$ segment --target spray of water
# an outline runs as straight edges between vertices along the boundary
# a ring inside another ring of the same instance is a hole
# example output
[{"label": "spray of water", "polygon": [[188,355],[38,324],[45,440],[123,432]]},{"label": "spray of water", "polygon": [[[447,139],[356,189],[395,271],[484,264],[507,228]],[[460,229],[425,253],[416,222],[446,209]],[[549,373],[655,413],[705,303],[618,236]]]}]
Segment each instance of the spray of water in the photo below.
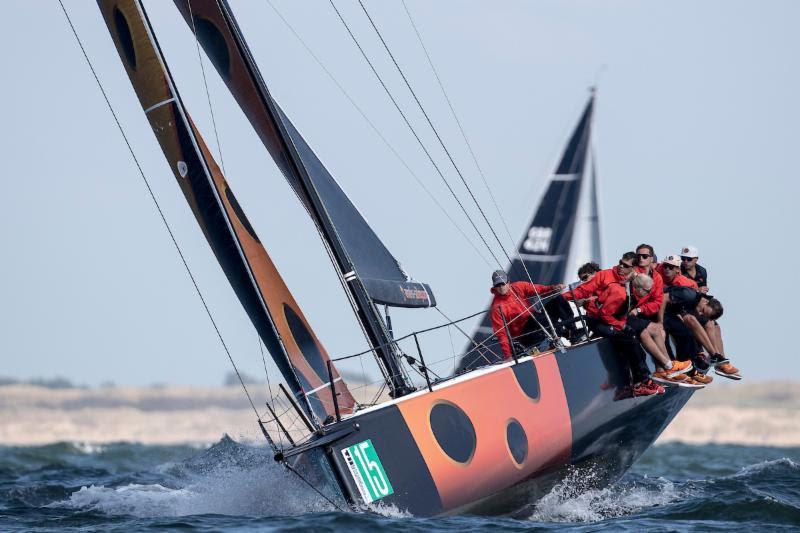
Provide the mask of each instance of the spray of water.
[{"label": "spray of water", "polygon": [[592,487],[593,472],[584,469],[570,472],[564,480],[558,484],[536,504],[530,520],[540,522],[593,522],[635,514],[648,508],[673,502],[683,497],[672,482],[663,478],[645,478],[641,481],[599,489]]}]

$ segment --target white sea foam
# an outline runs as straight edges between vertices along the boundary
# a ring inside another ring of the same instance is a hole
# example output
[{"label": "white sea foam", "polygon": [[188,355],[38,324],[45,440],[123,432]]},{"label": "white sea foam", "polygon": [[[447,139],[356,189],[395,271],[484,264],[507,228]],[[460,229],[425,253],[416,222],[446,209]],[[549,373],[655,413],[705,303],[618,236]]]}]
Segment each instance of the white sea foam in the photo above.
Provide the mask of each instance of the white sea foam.
[{"label": "white sea foam", "polygon": [[650,479],[645,483],[634,483],[621,486],[620,485],[599,489],[587,489],[586,472],[574,472],[536,503],[535,510],[529,520],[545,522],[594,522],[633,514],[650,507],[667,504],[683,498],[672,482],[663,478]]},{"label": "white sea foam", "polygon": [[785,457],[779,459],[762,461],[742,468],[735,474],[728,477],[735,478],[751,476],[771,469],[775,467],[788,467],[794,470],[800,470],[800,464],[799,464],[791,459]]},{"label": "white sea foam", "polygon": [[374,502],[370,504],[365,504],[360,507],[360,510],[367,512],[374,513],[387,518],[413,518],[412,514],[405,510],[401,510],[393,504],[388,504],[380,502]]},{"label": "white sea foam", "polygon": [[[127,515],[139,517],[181,516],[204,514],[216,514],[246,516],[280,516],[327,511],[333,509],[328,503],[293,474],[274,463],[262,454],[245,453],[232,459],[239,451],[224,450],[221,456],[203,457],[199,464],[174,465],[173,479],[162,484],[132,484],[114,487],[96,486],[83,487],[65,500],[51,506],[96,511],[111,515]],[[164,486],[174,482],[174,487]]]},{"label": "white sea foam", "polygon": [[74,442],[73,445],[79,452],[86,454],[97,454],[101,453],[105,450],[105,446],[97,444],[93,444],[88,442]]}]

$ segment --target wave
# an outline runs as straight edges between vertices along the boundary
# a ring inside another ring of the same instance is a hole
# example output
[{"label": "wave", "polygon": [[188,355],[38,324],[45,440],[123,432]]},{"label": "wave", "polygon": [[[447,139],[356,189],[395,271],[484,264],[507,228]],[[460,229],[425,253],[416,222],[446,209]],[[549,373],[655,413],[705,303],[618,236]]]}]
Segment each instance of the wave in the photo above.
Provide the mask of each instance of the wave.
[{"label": "wave", "polygon": [[86,511],[94,511],[109,515],[127,515],[137,517],[171,517],[212,514],[260,517],[293,515],[305,513],[331,511],[333,507],[294,475],[273,461],[271,453],[268,449],[235,443],[225,436],[220,442],[186,461],[166,464],[157,469],[165,479],[161,482],[148,484],[130,483],[120,486],[91,485],[82,487],[65,500],[54,503],[50,506]]}]

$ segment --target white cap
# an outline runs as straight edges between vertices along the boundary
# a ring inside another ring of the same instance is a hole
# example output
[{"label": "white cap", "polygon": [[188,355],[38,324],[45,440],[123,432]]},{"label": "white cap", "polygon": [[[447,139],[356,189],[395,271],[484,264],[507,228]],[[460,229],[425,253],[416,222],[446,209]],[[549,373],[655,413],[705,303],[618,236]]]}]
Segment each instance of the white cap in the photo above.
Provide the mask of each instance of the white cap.
[{"label": "white cap", "polygon": [[681,265],[681,260],[680,256],[674,255],[668,255],[663,261],[664,264],[668,264],[673,266],[680,267]]},{"label": "white cap", "polygon": [[697,258],[699,257],[698,249],[694,246],[688,245],[682,248],[680,255],[684,257]]}]

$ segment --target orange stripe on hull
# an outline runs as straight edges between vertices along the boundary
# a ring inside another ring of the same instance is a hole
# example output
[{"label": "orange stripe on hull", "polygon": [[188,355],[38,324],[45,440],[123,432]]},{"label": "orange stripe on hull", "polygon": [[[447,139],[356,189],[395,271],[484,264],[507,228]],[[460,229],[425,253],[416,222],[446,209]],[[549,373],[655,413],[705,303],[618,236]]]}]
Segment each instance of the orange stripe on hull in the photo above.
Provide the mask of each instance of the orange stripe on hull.
[{"label": "orange stripe on hull", "polygon": [[[441,389],[398,405],[436,484],[444,509],[451,510],[486,497],[551,467],[568,462],[570,457],[572,439],[570,415],[559,369],[555,356],[551,353],[517,365],[534,365],[539,378],[539,398],[533,399],[523,390],[512,367]],[[431,425],[431,413],[435,406],[442,403],[455,405],[468,417],[474,429],[476,440],[471,456],[458,463],[443,450]],[[517,464],[507,441],[507,427],[512,419],[520,423],[527,438],[527,455],[521,464]]]}]

